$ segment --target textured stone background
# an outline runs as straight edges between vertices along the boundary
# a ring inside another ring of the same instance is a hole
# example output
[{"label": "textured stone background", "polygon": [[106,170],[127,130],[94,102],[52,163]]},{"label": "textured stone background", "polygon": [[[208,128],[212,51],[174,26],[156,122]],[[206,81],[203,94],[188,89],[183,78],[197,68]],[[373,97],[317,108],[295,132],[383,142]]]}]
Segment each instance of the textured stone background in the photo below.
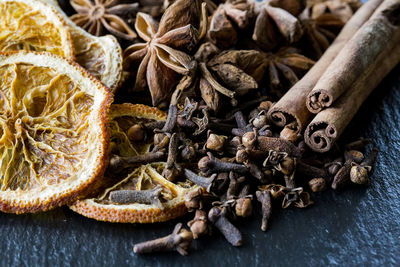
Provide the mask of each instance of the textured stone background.
[{"label": "textured stone background", "polygon": [[260,218],[250,220],[240,226],[244,236],[244,245],[240,248],[234,248],[225,242],[221,236],[195,243],[195,248],[189,257],[181,257],[176,253],[141,256],[133,254],[132,249],[135,243],[165,235],[171,231],[176,221],[163,224],[147,225],[116,224],[97,222],[74,213],[67,208],[60,208],[47,213],[19,216],[0,213],[0,266],[120,266],[131,265],[145,266],[218,265],[229,266],[244,265],[273,265],[314,266],[327,264],[353,266],[360,265],[382,265],[387,266],[400,264],[400,168],[399,164],[400,144],[400,66],[398,66],[375,91],[364,105],[343,136],[342,142],[351,141],[361,136],[372,138],[380,151],[370,188],[364,189],[360,188],[337,192],[329,191],[312,196],[316,203],[309,209],[289,209],[274,215],[269,230],[265,233],[259,230]]}]

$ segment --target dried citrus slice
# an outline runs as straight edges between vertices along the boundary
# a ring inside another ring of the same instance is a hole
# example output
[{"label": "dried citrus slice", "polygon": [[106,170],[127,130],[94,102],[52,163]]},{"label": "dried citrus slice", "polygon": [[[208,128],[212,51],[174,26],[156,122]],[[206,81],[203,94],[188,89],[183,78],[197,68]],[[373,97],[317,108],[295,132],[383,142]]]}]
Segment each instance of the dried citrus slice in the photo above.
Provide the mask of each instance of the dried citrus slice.
[{"label": "dried citrus slice", "polygon": [[32,0],[0,0],[0,51],[15,51],[22,50],[29,51],[50,52],[68,59],[73,59],[74,55],[74,51],[69,29],[65,21],[52,6],[40,1]]},{"label": "dried citrus slice", "polygon": [[86,69],[114,92],[121,84],[122,74],[123,71],[122,66],[122,50],[116,38],[111,35],[102,36],[100,37],[94,36],[88,33],[71,21],[61,9],[56,0],[40,0],[52,5],[54,7],[67,23],[70,30],[73,44],[75,51],[76,62]]},{"label": "dried citrus slice", "polygon": [[24,213],[46,210],[74,201],[85,193],[97,179],[103,176],[107,159],[109,142],[107,127],[108,112],[112,97],[108,89],[79,66],[53,54],[52,53],[18,52],[0,54],[0,178],[0,210],[6,212]]},{"label": "dried citrus slice", "polygon": [[[166,221],[183,215],[186,211],[184,203],[184,196],[188,191],[198,189],[188,182],[173,183],[165,179],[161,174],[167,164],[163,161],[139,166],[123,178],[111,177],[114,175],[108,171],[104,181],[112,181],[112,185],[93,197],[78,201],[69,208],[87,217],[102,221],[132,223],[149,223]],[[144,105],[121,104],[123,105],[112,105],[110,112],[110,119],[109,126],[111,134],[111,141],[115,144],[116,148],[114,152],[121,156],[135,156],[149,152],[151,145],[150,138],[146,138],[147,142],[140,142],[136,143],[129,140],[128,131],[133,125],[150,123],[155,121],[166,120],[166,114],[155,108],[151,108]],[[113,192],[126,193],[127,190],[130,194],[138,192],[144,193],[159,193],[159,202],[151,203],[139,203],[135,202],[131,203],[116,202],[111,196]]]}]

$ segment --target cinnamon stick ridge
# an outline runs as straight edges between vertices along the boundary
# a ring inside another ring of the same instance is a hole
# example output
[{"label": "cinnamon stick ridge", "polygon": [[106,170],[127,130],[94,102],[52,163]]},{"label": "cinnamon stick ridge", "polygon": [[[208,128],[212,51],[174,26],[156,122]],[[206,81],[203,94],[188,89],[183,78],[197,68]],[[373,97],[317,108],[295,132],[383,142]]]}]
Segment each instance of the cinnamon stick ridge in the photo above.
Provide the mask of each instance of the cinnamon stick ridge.
[{"label": "cinnamon stick ridge", "polygon": [[392,27],[390,22],[388,22],[383,13],[390,9],[396,8],[396,5],[400,5],[400,1],[384,1],[378,8],[371,17],[345,45],[320,78],[315,86],[309,94],[306,100],[306,104],[309,111],[313,113],[317,113],[330,106],[360,77],[375,60],[380,53],[386,48],[398,28]]},{"label": "cinnamon stick ridge", "polygon": [[272,122],[279,127],[283,127],[294,122],[296,123],[295,127],[296,133],[300,133],[309,121],[312,115],[304,104],[309,93],[316,84],[318,80],[346,43],[369,18],[377,8],[384,0],[370,0],[362,6],[358,10],[346,24],[340,33],[323,55],[301,80],[300,80],[270,109],[267,115]]},{"label": "cinnamon stick ridge", "polygon": [[318,113],[306,129],[305,134],[305,143],[313,150],[317,152],[325,152],[329,151],[334,143],[340,136],[367,97],[382,80],[400,61],[400,31],[397,31],[390,43],[387,50],[379,55],[375,62],[361,75],[353,85],[351,90],[349,90],[344,94],[330,107]]}]

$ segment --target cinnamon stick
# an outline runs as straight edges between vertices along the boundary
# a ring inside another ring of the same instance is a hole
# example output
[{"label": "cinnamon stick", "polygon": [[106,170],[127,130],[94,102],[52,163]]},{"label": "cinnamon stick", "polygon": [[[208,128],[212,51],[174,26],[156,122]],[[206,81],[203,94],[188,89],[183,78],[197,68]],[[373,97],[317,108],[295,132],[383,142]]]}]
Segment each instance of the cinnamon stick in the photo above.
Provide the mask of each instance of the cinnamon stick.
[{"label": "cinnamon stick", "polygon": [[308,71],[306,75],[293,86],[268,112],[268,116],[271,121],[279,127],[283,127],[293,122],[296,133],[300,133],[309,121],[312,115],[304,104],[308,94],[313,88],[321,76],[343,47],[345,44],[370,17],[377,8],[384,0],[370,0],[358,10],[346,24],[335,40],[313,67]]},{"label": "cinnamon stick", "polygon": [[400,5],[400,1],[392,0],[394,1],[384,1],[374,13],[371,17],[346,44],[337,56],[328,67],[306,99],[306,104],[309,111],[313,113],[317,113],[328,107],[347,90],[348,90],[361,74],[365,72],[370,65],[374,62],[376,58],[387,46],[387,44],[392,38],[398,28],[389,26],[393,23],[387,23],[381,22],[384,16],[383,12],[387,12],[387,10],[396,9],[396,6]]},{"label": "cinnamon stick", "polygon": [[[305,132],[305,142],[311,149],[317,152],[324,152],[329,151],[334,143],[340,136],[367,97],[381,81],[400,61],[400,30],[393,36],[384,52],[380,54],[373,64],[362,74],[352,86],[352,89],[347,91],[330,107],[320,112],[316,116],[308,126]],[[397,27],[400,27],[399,17],[397,14]],[[396,12],[400,11],[400,7]]]}]

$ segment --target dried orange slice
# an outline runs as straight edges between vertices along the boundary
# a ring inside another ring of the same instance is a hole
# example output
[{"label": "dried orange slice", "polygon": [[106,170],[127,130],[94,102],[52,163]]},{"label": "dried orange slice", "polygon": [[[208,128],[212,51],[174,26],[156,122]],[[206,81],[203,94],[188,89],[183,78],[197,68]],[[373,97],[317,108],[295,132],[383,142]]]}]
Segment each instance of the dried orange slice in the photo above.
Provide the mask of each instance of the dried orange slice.
[{"label": "dried orange slice", "polygon": [[[102,221],[130,223],[149,223],[166,221],[183,215],[186,211],[184,203],[184,197],[187,192],[198,189],[186,180],[178,183],[173,183],[165,179],[161,174],[166,166],[166,162],[158,162],[139,166],[123,178],[111,177],[114,174],[108,172],[104,181],[113,181],[112,185],[93,197],[78,201],[69,208],[87,217]],[[111,134],[111,141],[115,144],[118,155],[123,156],[134,156],[148,152],[152,142],[136,143],[130,141],[127,132],[132,126],[141,123],[149,123],[160,120],[165,121],[167,116],[162,112],[155,108],[151,108],[144,105],[121,104],[123,105],[112,105],[110,112],[110,121],[109,125]],[[111,195],[115,192],[119,193],[126,190],[132,192],[159,192],[160,199],[154,203],[125,203],[113,201]]]},{"label": "dried orange slice", "polygon": [[0,54],[0,167],[0,210],[6,212],[24,213],[42,211],[74,201],[88,191],[91,185],[103,176],[108,154],[109,138],[107,128],[108,111],[112,100],[111,92],[81,67],[53,54],[51,53],[20,52]]},{"label": "dried orange slice", "polygon": [[65,21],[52,6],[40,1],[32,0],[0,0],[0,51],[15,51],[22,50],[29,51],[50,52],[68,59],[73,59],[74,55],[74,51],[69,29]]},{"label": "dried orange slice", "polygon": [[76,62],[86,69],[114,92],[121,84],[123,70],[122,65],[122,50],[116,38],[111,35],[102,36],[100,37],[94,36],[88,33],[71,21],[61,9],[56,0],[40,0],[53,6],[63,18],[66,21],[71,33],[72,40],[75,51]]}]

